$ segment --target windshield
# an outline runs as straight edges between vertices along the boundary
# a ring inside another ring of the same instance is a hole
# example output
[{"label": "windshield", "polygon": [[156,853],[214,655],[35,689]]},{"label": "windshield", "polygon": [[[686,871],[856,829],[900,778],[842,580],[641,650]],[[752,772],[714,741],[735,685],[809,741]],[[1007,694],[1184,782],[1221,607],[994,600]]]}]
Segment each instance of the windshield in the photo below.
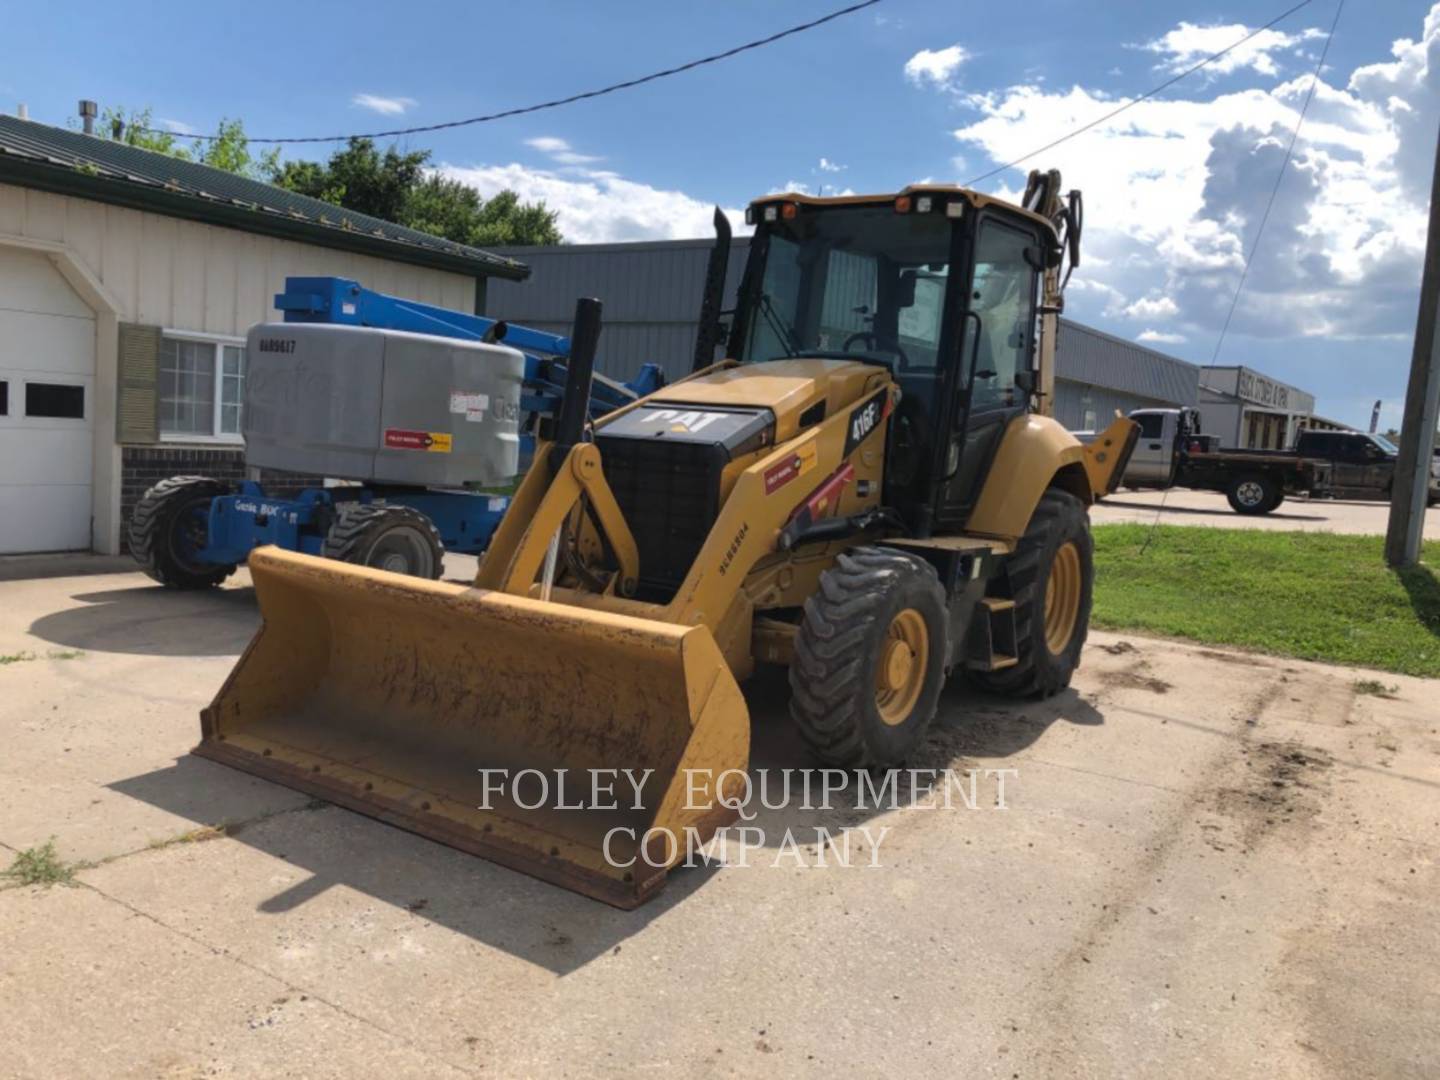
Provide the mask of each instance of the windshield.
[{"label": "windshield", "polygon": [[1398,455],[1398,447],[1387,438],[1377,434],[1370,434],[1371,440],[1380,446],[1387,454],[1394,455]]},{"label": "windshield", "polygon": [[889,204],[808,211],[803,206],[795,219],[770,225],[768,251],[743,354],[748,361],[762,361],[805,354],[845,354],[899,360],[902,368],[936,369],[953,223],[939,214],[898,215]]}]

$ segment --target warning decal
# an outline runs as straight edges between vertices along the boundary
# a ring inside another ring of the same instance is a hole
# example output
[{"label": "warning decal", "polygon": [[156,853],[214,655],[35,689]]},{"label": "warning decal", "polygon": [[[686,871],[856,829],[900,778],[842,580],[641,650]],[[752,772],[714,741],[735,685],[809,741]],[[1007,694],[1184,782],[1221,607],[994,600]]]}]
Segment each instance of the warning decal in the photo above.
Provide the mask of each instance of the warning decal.
[{"label": "warning decal", "polygon": [[448,432],[430,432],[391,428],[384,431],[384,446],[389,449],[394,449],[449,453],[452,449],[452,435]]},{"label": "warning decal", "polygon": [[803,445],[794,453],[771,467],[764,472],[765,492],[768,496],[783,486],[814,468],[817,461],[817,446],[814,440]]}]

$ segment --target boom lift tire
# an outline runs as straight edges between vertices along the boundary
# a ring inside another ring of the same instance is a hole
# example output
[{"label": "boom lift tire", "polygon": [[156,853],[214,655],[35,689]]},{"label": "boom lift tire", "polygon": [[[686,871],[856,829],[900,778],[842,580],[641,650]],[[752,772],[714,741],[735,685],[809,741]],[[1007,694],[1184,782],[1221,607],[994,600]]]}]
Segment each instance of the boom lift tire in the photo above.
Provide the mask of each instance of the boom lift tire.
[{"label": "boom lift tire", "polygon": [[1093,545],[1086,508],[1073,494],[1050,488],[1041,499],[1015,551],[1009,556],[1003,581],[1008,582],[1007,598],[1014,599],[1018,663],[992,672],[969,672],[971,680],[983,690],[1018,697],[1047,697],[1069,686],[1088,633],[1094,580]]},{"label": "boom lift tire", "polygon": [[205,545],[209,519],[209,506],[214,499],[231,493],[230,486],[221,481],[201,476],[177,476],[160,481],[145,492],[132,513],[128,530],[130,551],[147,575],[168,588],[180,590],[195,590],[216,587],[235,571],[236,566],[201,563],[193,555]]},{"label": "boom lift tire", "polygon": [[1273,480],[1262,474],[1251,474],[1238,477],[1232,482],[1226,492],[1228,502],[1235,512],[1246,515],[1261,515],[1271,512],[1279,503],[1278,495],[1283,498],[1283,494]]},{"label": "boom lift tire", "polygon": [[902,762],[923,739],[933,719],[945,677],[948,626],[946,600],[935,569],[925,561],[885,548],[859,547],[837,557],[836,565],[822,574],[817,592],[806,600],[790,668],[791,714],[804,741],[823,763],[849,768],[892,765]]},{"label": "boom lift tire", "polygon": [[427,517],[411,507],[353,503],[341,507],[325,538],[322,551],[324,557],[432,580],[439,578],[442,568],[444,549],[439,533]]}]

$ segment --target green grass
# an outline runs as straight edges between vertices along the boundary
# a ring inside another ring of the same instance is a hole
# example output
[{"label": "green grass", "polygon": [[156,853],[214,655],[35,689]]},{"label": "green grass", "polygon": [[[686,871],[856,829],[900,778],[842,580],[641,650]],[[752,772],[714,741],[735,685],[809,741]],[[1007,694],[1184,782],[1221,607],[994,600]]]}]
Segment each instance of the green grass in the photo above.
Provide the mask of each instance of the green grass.
[{"label": "green grass", "polygon": [[0,654],[0,666],[2,666],[34,660],[36,656],[30,652],[18,652],[9,654]]},{"label": "green grass", "polygon": [[1391,571],[1383,562],[1381,537],[1236,529],[1160,526],[1142,555],[1150,525],[1126,524],[1094,527],[1097,574],[1092,622],[1099,628],[1142,631],[1283,655],[1426,677],[1440,677],[1440,581],[1432,568],[1440,565],[1440,543],[1426,543],[1423,554],[1426,565],[1404,572]]},{"label": "green grass", "polygon": [[72,884],[76,870],[82,868],[77,864],[67,864],[61,860],[51,839],[41,846],[19,852],[10,867],[0,873],[0,877],[17,886],[22,886]]}]

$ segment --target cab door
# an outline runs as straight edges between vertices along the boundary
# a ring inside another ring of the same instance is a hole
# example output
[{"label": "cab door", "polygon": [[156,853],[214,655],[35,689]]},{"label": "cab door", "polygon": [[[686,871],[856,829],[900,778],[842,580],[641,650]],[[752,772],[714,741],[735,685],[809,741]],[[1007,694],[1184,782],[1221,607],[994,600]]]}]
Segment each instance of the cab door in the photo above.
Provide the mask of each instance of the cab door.
[{"label": "cab door", "polygon": [[1029,408],[1028,385],[1034,377],[1040,245],[1036,232],[993,214],[980,214],[972,238],[969,282],[951,313],[962,321],[952,384],[955,398],[950,433],[942,443],[945,455],[940,468],[942,482],[936,521],[947,532],[962,527],[979,496],[990,463],[1008,423]]}]

